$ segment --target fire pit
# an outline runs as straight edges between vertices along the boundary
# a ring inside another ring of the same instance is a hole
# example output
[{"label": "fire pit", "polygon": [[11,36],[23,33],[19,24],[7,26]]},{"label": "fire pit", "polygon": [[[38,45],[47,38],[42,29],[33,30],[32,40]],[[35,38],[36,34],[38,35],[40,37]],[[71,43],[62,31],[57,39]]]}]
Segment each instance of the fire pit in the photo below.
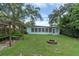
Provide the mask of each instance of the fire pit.
[{"label": "fire pit", "polygon": [[58,43],[54,40],[49,39],[51,40],[47,41],[48,44],[56,44]]}]

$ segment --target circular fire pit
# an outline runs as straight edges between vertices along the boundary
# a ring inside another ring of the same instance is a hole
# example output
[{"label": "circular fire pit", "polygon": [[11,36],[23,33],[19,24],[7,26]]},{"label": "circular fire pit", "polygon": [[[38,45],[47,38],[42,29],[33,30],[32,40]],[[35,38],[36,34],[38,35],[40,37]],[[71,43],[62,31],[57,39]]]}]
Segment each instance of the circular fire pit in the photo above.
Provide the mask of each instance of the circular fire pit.
[{"label": "circular fire pit", "polygon": [[58,43],[54,40],[49,39],[51,40],[47,41],[48,44],[56,44]]}]

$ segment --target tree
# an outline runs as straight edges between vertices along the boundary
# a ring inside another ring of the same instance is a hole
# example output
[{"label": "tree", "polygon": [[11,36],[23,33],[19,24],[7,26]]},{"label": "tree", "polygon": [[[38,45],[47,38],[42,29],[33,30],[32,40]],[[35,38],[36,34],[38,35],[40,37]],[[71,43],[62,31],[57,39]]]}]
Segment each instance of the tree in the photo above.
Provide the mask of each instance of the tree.
[{"label": "tree", "polygon": [[[5,18],[5,20],[2,21],[5,21],[8,25],[9,26],[9,39],[10,39],[10,46],[11,46],[11,33],[12,33],[12,29],[13,29],[13,32],[15,32],[16,28],[17,25],[20,29],[21,32],[23,31],[23,27],[26,27],[24,26],[24,20],[23,19],[30,17],[33,23],[35,19],[39,18],[42,19],[42,18],[39,12],[39,8],[36,8],[30,5],[27,5],[27,4],[22,4],[22,3],[5,3],[6,4],[2,3],[0,4],[0,12],[1,12],[0,17]],[[12,27],[12,28],[11,28]]]},{"label": "tree", "polygon": [[52,13],[48,15],[49,17],[49,22],[50,26],[53,22],[59,23],[62,16],[66,13],[68,13],[68,9],[69,10],[72,5],[73,7],[73,4],[71,3],[69,4],[64,4],[60,6],[60,7],[53,10]]},{"label": "tree", "polygon": [[61,20],[60,24],[62,29],[62,33],[67,35],[70,36],[75,37],[79,37],[79,33],[78,35],[79,31],[79,19],[78,21],[79,17],[79,12],[78,14],[79,10],[79,4],[73,4],[73,6],[72,6],[67,10],[68,14],[64,15]]},{"label": "tree", "polygon": [[[59,10],[59,14],[58,11],[54,11],[49,19],[51,20],[51,24],[55,21],[56,21],[58,16],[59,16],[60,22],[59,27],[60,25],[61,33],[63,34],[74,37],[79,37],[79,33],[78,35],[79,31],[79,19],[78,21],[79,17],[79,4],[63,4],[65,5],[58,7],[60,8],[55,10]],[[58,13],[58,14],[57,15],[57,13]],[[50,19],[51,18],[53,19]]]},{"label": "tree", "polygon": [[53,10],[52,14],[49,15],[49,23],[52,27],[53,22],[58,23],[59,23],[59,19],[60,13],[59,9],[54,9],[56,10]]},{"label": "tree", "polygon": [[33,23],[37,20],[43,20],[42,17],[39,12],[40,10],[40,8],[39,7],[35,7],[31,5],[27,5],[26,3],[26,5],[27,17],[25,18],[28,18],[29,17],[32,22],[33,26],[35,24]]},{"label": "tree", "polygon": [[33,26],[33,22],[31,21],[27,21],[29,22],[26,22],[25,26],[26,24],[26,27],[30,27]]}]

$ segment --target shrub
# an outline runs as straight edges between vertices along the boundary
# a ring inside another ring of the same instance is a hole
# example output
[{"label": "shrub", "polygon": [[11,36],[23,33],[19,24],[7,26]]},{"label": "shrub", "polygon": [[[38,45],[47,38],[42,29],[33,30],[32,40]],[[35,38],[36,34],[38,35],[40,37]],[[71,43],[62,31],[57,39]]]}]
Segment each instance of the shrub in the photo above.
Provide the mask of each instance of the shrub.
[{"label": "shrub", "polygon": [[68,27],[64,28],[61,29],[61,34],[62,34],[73,37],[78,38],[79,36],[79,30],[77,29],[66,28]]},{"label": "shrub", "polygon": [[22,36],[22,33],[20,31],[16,31],[12,33],[12,36]]}]

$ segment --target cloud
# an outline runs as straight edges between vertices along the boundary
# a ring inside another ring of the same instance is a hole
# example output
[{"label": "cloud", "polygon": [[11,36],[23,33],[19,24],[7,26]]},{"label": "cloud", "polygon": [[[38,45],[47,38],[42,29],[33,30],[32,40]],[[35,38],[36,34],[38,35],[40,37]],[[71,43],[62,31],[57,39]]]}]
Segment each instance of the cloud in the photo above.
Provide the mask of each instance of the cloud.
[{"label": "cloud", "polygon": [[49,21],[48,16],[52,11],[53,10],[56,8],[58,8],[62,5],[64,4],[60,3],[29,3],[32,5],[36,7],[39,7],[40,9],[40,11],[39,11],[42,16],[44,21],[38,21],[34,22],[37,24],[35,25],[42,26],[47,26],[45,25],[49,26],[48,21],[48,19]]},{"label": "cloud", "polygon": [[48,7],[48,5],[52,6],[56,6],[57,8],[65,3],[28,3],[36,7],[44,8]]},{"label": "cloud", "polygon": [[48,15],[43,13],[41,13],[41,17],[42,16],[44,21],[48,21]]},{"label": "cloud", "polygon": [[37,26],[49,26],[49,25],[48,21],[36,21],[35,24]]},{"label": "cloud", "polygon": [[52,6],[56,4],[57,3],[49,3],[47,4]]},{"label": "cloud", "polygon": [[50,3],[47,5],[54,6],[57,8],[58,8],[62,5],[64,5],[64,3]]},{"label": "cloud", "polygon": [[46,8],[47,6],[47,4],[45,3],[34,3],[31,5],[37,6],[35,7]]},{"label": "cloud", "polygon": [[59,3],[57,4],[56,5],[57,9],[58,8],[62,5],[63,6],[65,4],[60,3],[62,4]]},{"label": "cloud", "polygon": [[43,13],[41,13],[41,16],[44,17],[48,17],[48,15]]}]

